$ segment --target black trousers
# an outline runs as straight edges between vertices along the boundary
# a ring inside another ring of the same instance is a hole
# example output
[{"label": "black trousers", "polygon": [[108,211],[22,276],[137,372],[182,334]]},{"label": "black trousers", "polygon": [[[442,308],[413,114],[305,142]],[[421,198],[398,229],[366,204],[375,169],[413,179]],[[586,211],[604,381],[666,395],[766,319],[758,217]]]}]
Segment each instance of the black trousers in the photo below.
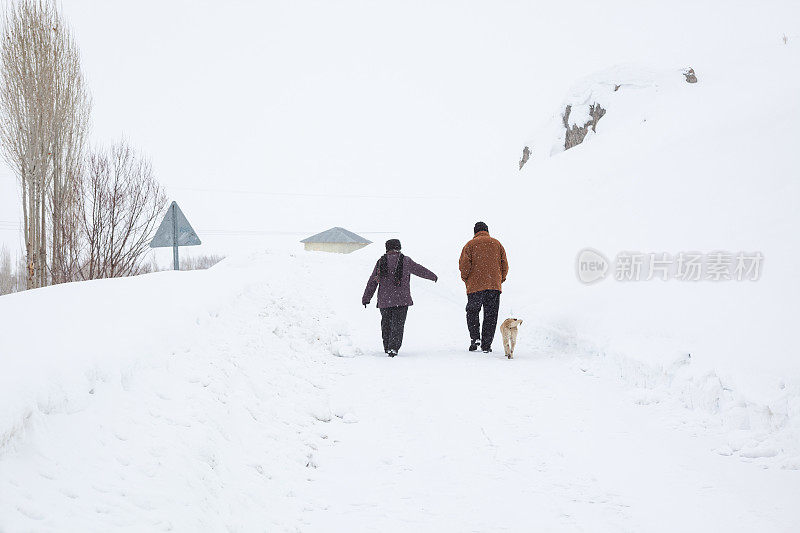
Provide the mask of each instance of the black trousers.
[{"label": "black trousers", "polygon": [[[482,347],[491,347],[496,330],[501,292],[496,290],[485,290],[468,294],[468,299],[466,310],[467,326],[472,340],[481,340]],[[482,331],[479,314],[482,307],[483,309],[483,322]]]},{"label": "black trousers", "polygon": [[399,351],[402,344],[405,323],[407,316],[408,306],[399,306],[397,307],[381,308],[381,326],[384,349],[386,351],[392,350]]}]

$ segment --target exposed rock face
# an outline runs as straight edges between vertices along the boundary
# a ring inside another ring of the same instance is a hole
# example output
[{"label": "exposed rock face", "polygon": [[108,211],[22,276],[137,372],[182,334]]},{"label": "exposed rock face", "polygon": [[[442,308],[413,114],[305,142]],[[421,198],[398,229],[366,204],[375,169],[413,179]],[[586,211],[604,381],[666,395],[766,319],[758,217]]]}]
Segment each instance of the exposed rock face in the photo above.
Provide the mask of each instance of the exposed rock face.
[{"label": "exposed rock face", "polygon": [[567,150],[583,142],[584,139],[588,133],[590,127],[595,133],[597,122],[605,115],[606,110],[596,103],[590,105],[590,119],[581,126],[573,123],[570,127],[569,118],[572,109],[572,105],[567,105],[562,116],[563,120],[563,124],[566,130],[564,145],[564,149]]},{"label": "exposed rock face", "polygon": [[529,147],[525,146],[523,150],[522,158],[520,159],[519,164],[519,169],[521,170],[527,161],[529,160],[531,152]]},{"label": "exposed rock face", "polygon": [[[691,66],[663,69],[656,69],[640,66],[618,65],[586,77],[570,88],[566,97],[539,132],[525,140],[526,145],[518,162],[520,170],[526,165],[528,160],[552,157],[585,141],[597,131],[598,122],[610,109],[615,128],[634,128],[646,122],[648,113],[647,99],[655,97],[661,87],[669,91],[694,90],[686,88],[684,83],[695,84],[699,81],[695,71]],[[606,121],[601,132],[605,132],[611,123]],[[616,108],[625,111],[618,116]],[[625,102],[623,108],[614,107]]]}]

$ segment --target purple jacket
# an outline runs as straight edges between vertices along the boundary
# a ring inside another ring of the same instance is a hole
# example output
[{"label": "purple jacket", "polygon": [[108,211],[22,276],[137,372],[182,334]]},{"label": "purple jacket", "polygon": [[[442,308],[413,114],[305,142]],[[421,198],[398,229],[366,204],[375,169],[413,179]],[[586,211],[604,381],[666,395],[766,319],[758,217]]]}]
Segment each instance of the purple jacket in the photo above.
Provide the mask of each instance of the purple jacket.
[{"label": "purple jacket", "polygon": [[394,273],[397,266],[399,253],[391,250],[387,255],[388,276],[380,276],[377,262],[366,286],[362,300],[362,305],[367,305],[370,301],[375,292],[378,288],[377,307],[383,308],[413,305],[410,290],[410,280],[411,274],[434,281],[438,279],[436,275],[424,267],[414,262],[411,258],[404,256],[403,269],[403,275],[399,286],[394,282]]}]

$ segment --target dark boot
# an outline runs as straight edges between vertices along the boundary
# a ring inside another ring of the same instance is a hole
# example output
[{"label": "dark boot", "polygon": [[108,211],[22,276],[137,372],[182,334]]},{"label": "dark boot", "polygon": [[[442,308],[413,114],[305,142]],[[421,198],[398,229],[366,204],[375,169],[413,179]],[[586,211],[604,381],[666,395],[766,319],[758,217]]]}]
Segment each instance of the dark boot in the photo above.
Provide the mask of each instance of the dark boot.
[{"label": "dark boot", "polygon": [[478,348],[480,344],[480,339],[476,339],[472,340],[468,349],[470,351],[477,351]]}]

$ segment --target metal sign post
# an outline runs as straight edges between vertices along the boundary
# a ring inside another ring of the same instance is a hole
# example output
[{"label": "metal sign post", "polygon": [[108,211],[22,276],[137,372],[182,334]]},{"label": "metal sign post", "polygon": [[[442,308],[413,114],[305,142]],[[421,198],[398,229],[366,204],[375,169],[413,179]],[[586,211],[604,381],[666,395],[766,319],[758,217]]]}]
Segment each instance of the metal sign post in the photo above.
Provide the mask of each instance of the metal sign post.
[{"label": "metal sign post", "polygon": [[178,245],[177,223],[177,219],[175,215],[175,210],[177,206],[174,201],[170,208],[172,220],[173,251],[173,256],[174,270],[179,270],[180,268],[179,264]]},{"label": "metal sign post", "polygon": [[200,245],[201,241],[175,201],[173,201],[150,244],[150,248],[165,247],[173,247],[173,262],[174,270],[180,270],[178,247]]}]

